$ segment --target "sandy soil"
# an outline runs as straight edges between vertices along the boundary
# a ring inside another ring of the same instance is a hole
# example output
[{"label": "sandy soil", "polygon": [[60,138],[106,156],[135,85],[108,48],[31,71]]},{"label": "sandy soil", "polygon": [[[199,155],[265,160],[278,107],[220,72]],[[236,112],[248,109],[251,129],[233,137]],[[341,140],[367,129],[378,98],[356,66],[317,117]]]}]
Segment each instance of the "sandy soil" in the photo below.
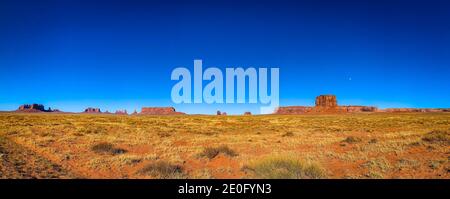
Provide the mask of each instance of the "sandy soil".
[{"label": "sandy soil", "polygon": [[[71,114],[34,114],[0,113],[1,156],[1,178],[200,178],[261,178],[258,174],[258,164],[265,159],[275,157],[282,157],[316,165],[323,174],[317,177],[325,178],[450,178],[450,113],[395,113],[320,115],[277,115],[255,116],[142,116]],[[222,151],[210,158],[204,155],[213,147],[225,146],[237,154],[232,156]],[[424,139],[433,132],[440,132],[435,141]]]}]

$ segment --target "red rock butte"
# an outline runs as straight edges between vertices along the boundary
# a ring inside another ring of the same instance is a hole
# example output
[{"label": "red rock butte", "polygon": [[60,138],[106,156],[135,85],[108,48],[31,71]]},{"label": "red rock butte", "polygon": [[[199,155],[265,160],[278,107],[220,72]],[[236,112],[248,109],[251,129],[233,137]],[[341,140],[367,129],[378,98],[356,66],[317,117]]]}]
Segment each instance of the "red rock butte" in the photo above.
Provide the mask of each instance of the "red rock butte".
[{"label": "red rock butte", "polygon": [[337,104],[337,100],[335,95],[321,95],[317,97],[316,96],[315,105],[317,107],[334,107],[338,106]]},{"label": "red rock butte", "polygon": [[376,107],[372,106],[361,106],[357,105],[343,106],[338,106],[337,100],[335,95],[321,95],[316,97],[315,103],[315,107],[309,106],[292,106],[280,107],[276,110],[274,114],[297,114],[320,113],[347,113],[370,112],[450,112],[450,109],[432,108],[395,108],[381,109],[381,110]]},{"label": "red rock butte", "polygon": [[100,109],[101,108],[93,108],[89,107],[90,108],[86,108],[84,111],[84,113],[102,113]]},{"label": "red rock butte", "polygon": [[149,115],[177,115],[186,114],[182,112],[176,112],[175,108],[173,107],[143,107],[140,114]]},{"label": "red rock butte", "polygon": [[60,111],[56,109],[54,110],[50,109],[52,108],[45,109],[44,105],[40,104],[26,104],[19,106],[19,108],[15,111],[18,112],[58,112]]}]

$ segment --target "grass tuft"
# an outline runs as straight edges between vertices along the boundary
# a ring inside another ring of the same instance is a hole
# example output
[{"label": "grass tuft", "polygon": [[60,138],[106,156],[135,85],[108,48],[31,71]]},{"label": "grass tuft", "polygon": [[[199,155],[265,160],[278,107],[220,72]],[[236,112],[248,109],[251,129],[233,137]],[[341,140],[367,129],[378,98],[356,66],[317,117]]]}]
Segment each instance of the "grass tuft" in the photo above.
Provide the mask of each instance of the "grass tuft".
[{"label": "grass tuft", "polygon": [[362,140],[362,139],[357,137],[351,136],[348,137],[341,142],[344,142],[349,143],[349,144],[361,142]]},{"label": "grass tuft", "polygon": [[126,150],[124,149],[119,148],[115,148],[112,144],[104,142],[100,143],[95,145],[91,147],[91,150],[99,154],[109,154],[114,155],[126,153]]},{"label": "grass tuft", "polygon": [[318,164],[312,163],[306,163],[300,160],[292,158],[284,157],[270,157],[254,162],[248,166],[247,165],[248,170],[252,171],[256,178],[269,179],[318,179],[327,177],[324,171]]},{"label": "grass tuft", "polygon": [[291,132],[286,132],[286,133],[281,136],[284,137],[291,137],[295,135]]},{"label": "grass tuft", "polygon": [[446,131],[438,130],[434,130],[424,135],[422,138],[423,141],[434,144],[443,144],[450,145],[450,132]]},{"label": "grass tuft", "polygon": [[184,174],[182,166],[174,164],[164,161],[158,161],[149,164],[144,167],[144,168],[140,170],[140,173],[152,176],[156,178],[165,179],[175,179],[184,178],[185,174]]},{"label": "grass tuft", "polygon": [[223,146],[215,147],[208,147],[203,150],[202,153],[199,154],[200,157],[206,157],[210,159],[212,159],[214,158],[221,153],[227,156],[232,157],[239,155],[235,152],[235,151],[231,149],[227,146],[225,145],[221,145]]}]

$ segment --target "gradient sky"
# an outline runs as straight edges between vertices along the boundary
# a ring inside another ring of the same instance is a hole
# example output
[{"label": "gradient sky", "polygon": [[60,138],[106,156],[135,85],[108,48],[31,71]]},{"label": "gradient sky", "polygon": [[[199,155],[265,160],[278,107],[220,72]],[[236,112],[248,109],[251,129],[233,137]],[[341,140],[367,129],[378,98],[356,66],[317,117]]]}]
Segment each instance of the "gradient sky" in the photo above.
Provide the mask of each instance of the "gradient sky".
[{"label": "gradient sky", "polygon": [[412,1],[387,0],[367,1],[248,1],[244,2],[206,1],[86,1],[61,0],[57,1],[15,1],[0,0],[0,110],[14,110],[22,103],[39,103],[66,111],[81,111],[88,106],[99,107],[104,110],[126,109],[130,111],[146,106],[175,106],[177,110],[192,113],[214,113],[218,109],[232,113],[247,111],[258,112],[259,105],[193,105],[173,104],[170,96],[171,88],[176,82],[170,80],[171,71],[177,67],[183,66],[193,70],[193,59],[203,59],[203,67],[280,67],[280,105],[313,105],[315,96],[322,94],[336,94],[340,104],[374,105],[381,108],[392,107],[450,107],[450,1],[442,0]]}]

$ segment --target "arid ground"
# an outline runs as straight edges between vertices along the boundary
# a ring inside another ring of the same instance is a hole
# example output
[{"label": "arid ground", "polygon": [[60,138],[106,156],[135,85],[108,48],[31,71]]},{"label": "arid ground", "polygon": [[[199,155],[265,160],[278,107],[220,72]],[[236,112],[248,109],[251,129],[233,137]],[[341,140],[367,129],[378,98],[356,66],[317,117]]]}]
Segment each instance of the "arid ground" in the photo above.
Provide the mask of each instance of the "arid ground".
[{"label": "arid ground", "polygon": [[0,178],[7,178],[445,178],[450,179],[450,113],[388,113],[317,115],[272,115],[250,116],[198,116],[188,115],[166,116],[137,116],[96,114],[14,113],[0,113]]}]

